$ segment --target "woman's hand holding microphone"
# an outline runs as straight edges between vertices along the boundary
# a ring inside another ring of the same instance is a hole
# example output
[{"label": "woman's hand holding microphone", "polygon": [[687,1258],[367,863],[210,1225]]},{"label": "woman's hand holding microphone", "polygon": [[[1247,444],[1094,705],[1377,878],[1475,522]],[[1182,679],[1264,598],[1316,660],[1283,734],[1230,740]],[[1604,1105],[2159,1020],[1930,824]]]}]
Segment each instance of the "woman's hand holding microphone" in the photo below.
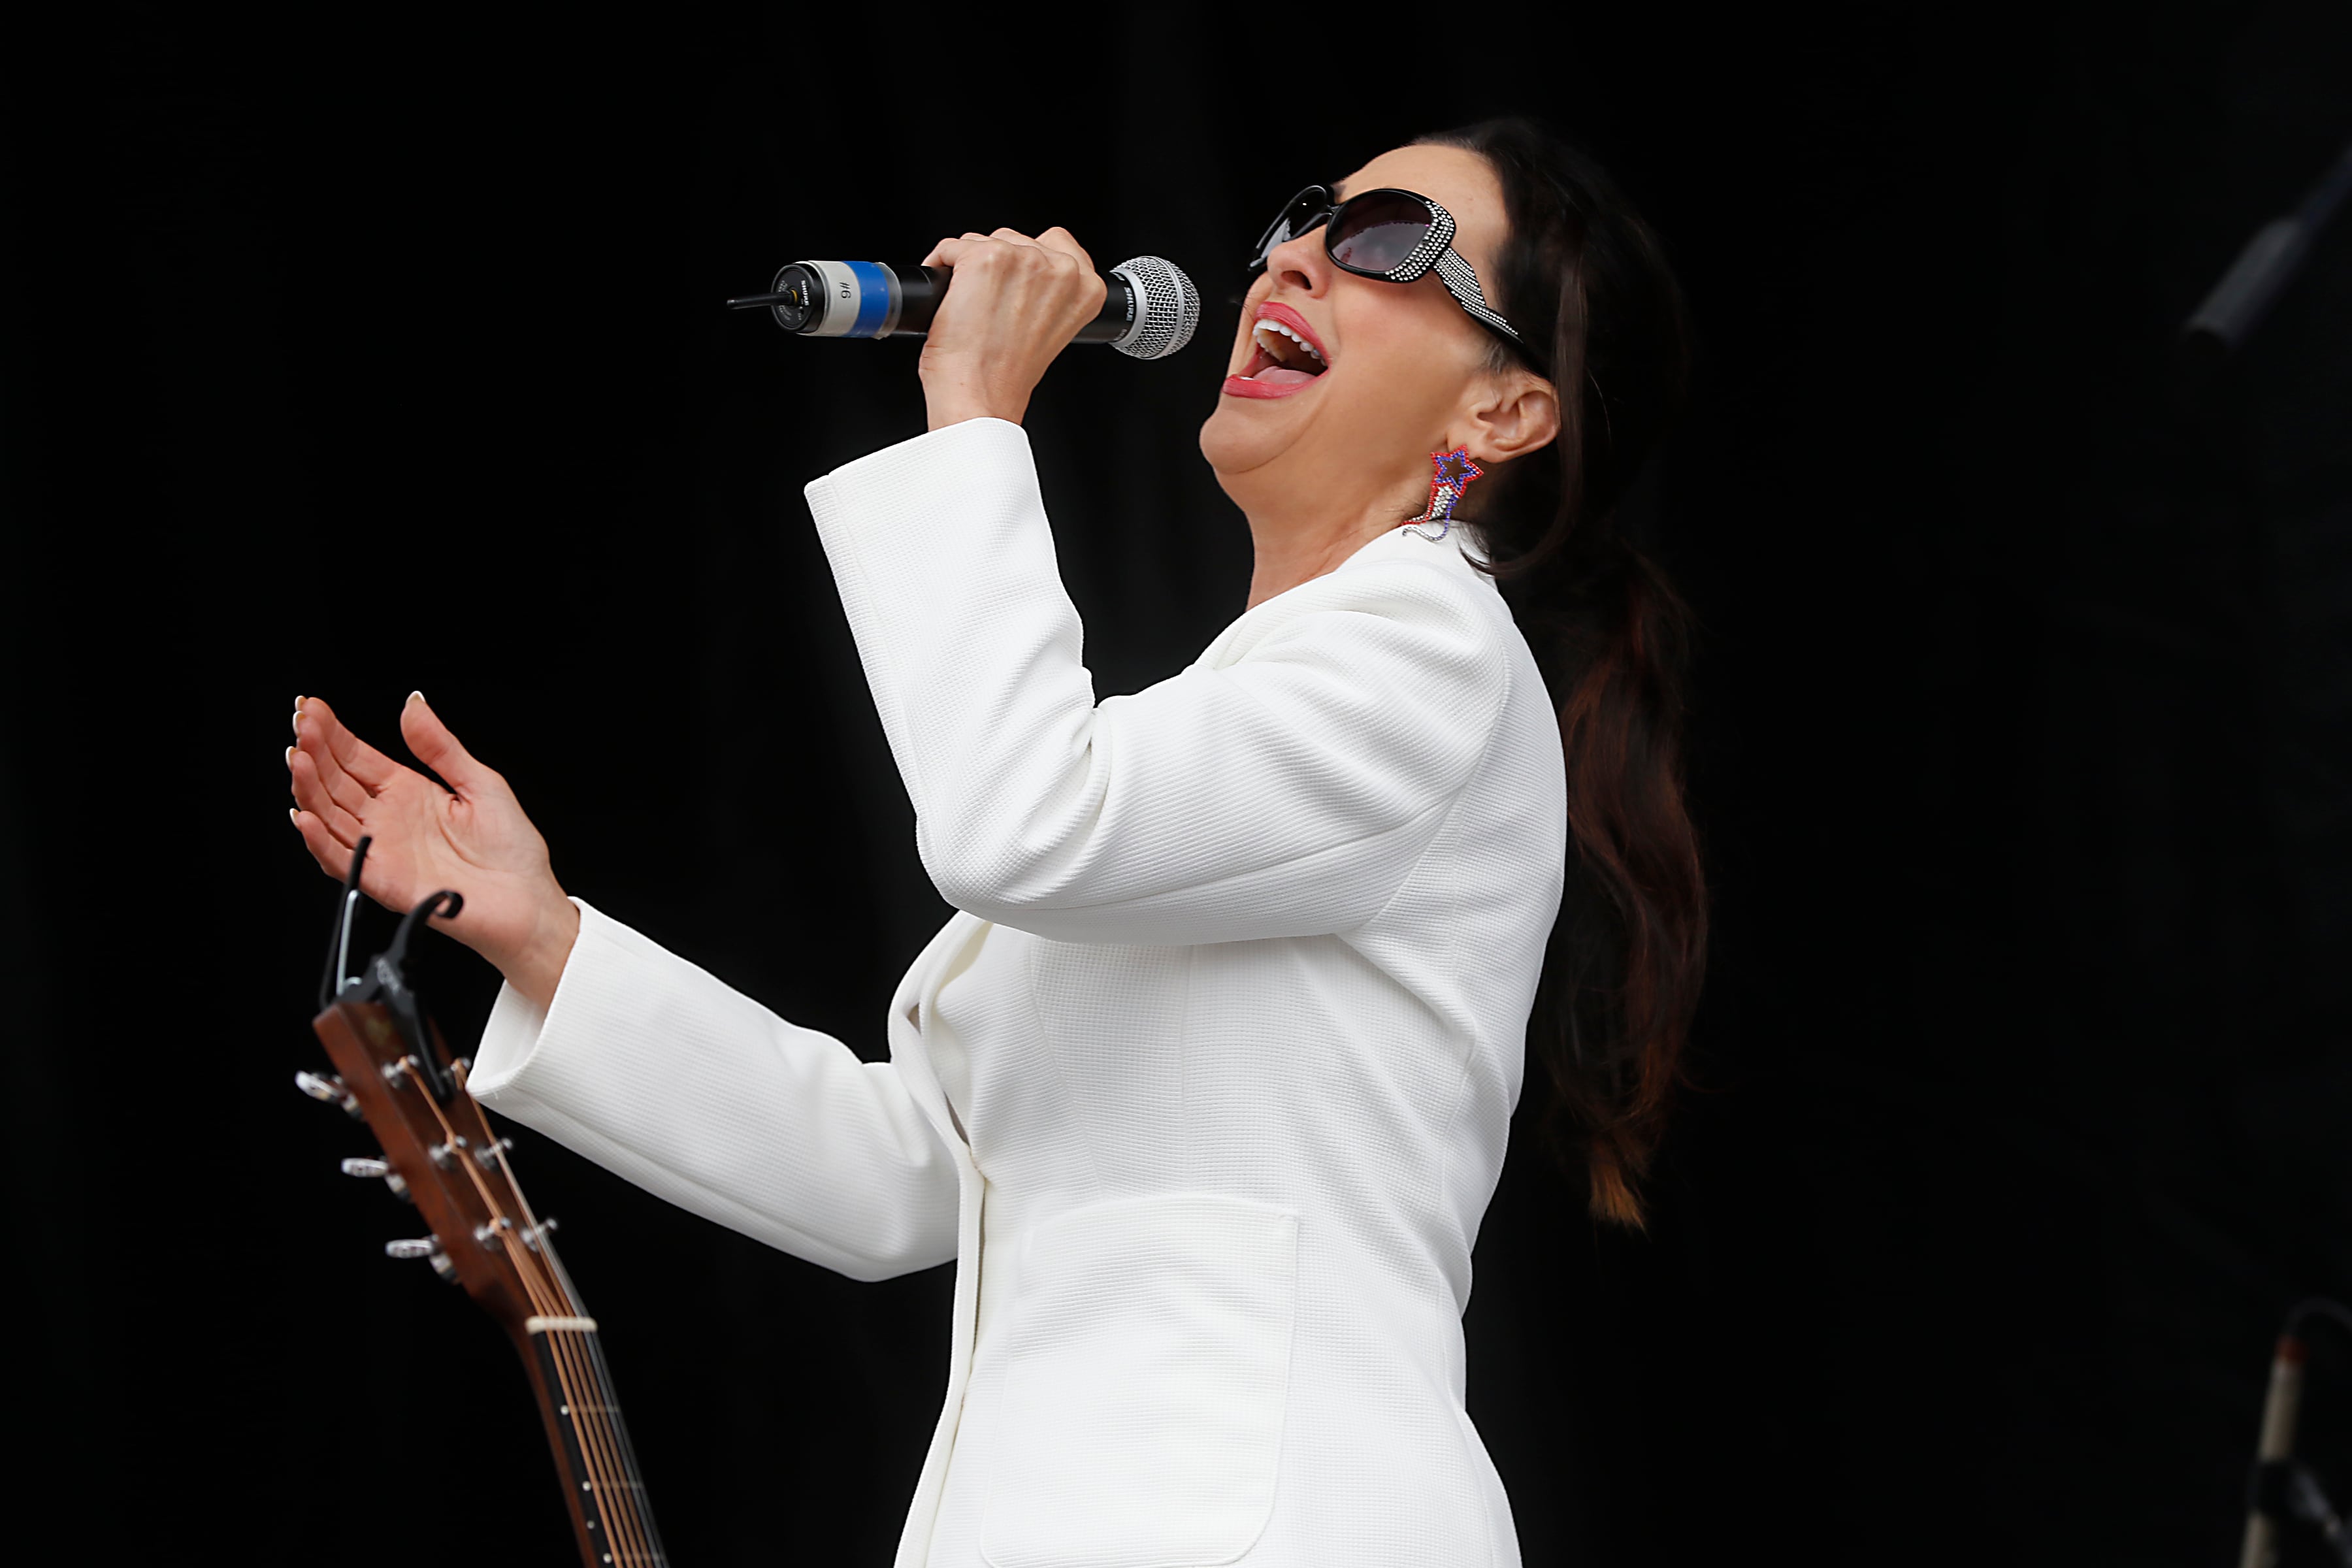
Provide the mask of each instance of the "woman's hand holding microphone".
[{"label": "woman's hand holding microphone", "polygon": [[[524,995],[542,1009],[550,1005],[579,931],[579,914],[552,874],[546,845],[501,775],[472,758],[419,694],[412,694],[400,715],[403,735],[414,754],[449,786],[392,760],[357,737],[320,697],[297,699],[294,744],[286,753],[296,805],[292,820],[322,871],[340,881],[361,837],[372,838],[361,889],[378,902],[404,913],[436,889],[453,888],[466,900],[458,917],[432,923],[486,957]],[[1047,366],[1100,310],[1108,291],[1088,254],[1057,226],[1034,238],[1008,228],[940,241],[921,265],[952,268],[954,279],[928,331],[919,366],[931,430],[984,416],[1018,423]]]},{"label": "woman's hand holding microphone", "polygon": [[931,430],[984,416],[1020,423],[1034,388],[1051,362],[1101,310],[1108,291],[1090,258],[1066,229],[1056,226],[1034,238],[1008,228],[940,241],[920,265],[950,268],[954,275],[927,333],[919,364]]},{"label": "woman's hand holding microphone", "polygon": [[361,889],[378,902],[404,913],[435,890],[447,887],[464,894],[464,908],[455,920],[435,919],[432,924],[482,954],[523,994],[541,1008],[549,1006],[579,930],[579,915],[552,874],[546,845],[501,775],[472,758],[418,693],[412,693],[401,714],[401,729],[411,752],[449,786],[388,758],[350,731],[320,697],[299,698],[293,721],[296,742],[285,753],[297,807],[292,820],[323,871],[340,881],[361,837],[372,837]]}]

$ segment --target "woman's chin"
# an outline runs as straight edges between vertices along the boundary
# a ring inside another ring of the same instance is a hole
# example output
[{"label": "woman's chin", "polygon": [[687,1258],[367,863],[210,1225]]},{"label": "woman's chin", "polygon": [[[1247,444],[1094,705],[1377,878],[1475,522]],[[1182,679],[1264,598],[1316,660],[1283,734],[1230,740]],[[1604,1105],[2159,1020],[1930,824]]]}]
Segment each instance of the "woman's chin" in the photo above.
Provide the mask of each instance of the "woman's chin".
[{"label": "woman's chin", "polygon": [[1212,467],[1222,474],[1244,473],[1263,465],[1287,446],[1294,434],[1282,400],[1247,399],[1221,395],[1217,405],[1201,427],[1198,445]]}]

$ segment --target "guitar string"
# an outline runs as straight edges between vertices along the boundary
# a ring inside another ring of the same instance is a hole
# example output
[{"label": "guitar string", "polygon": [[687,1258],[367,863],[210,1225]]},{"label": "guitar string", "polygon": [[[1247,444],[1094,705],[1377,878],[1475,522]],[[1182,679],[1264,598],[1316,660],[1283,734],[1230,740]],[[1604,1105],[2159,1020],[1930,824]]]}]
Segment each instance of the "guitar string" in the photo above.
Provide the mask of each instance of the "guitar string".
[{"label": "guitar string", "polygon": [[[604,1545],[623,1566],[633,1557],[648,1558],[641,1543],[633,1547],[628,1518],[615,1518],[624,1506],[614,1500],[630,1495],[625,1483],[614,1484],[613,1455],[592,1425],[583,1423],[582,1416],[596,1413],[580,1395],[586,1382],[573,1332],[559,1331],[550,1347],[563,1395],[604,1528]],[[497,1232],[535,1310],[545,1315],[577,1315],[578,1299],[560,1287],[529,1251],[517,1254],[514,1224],[474,1163],[456,1149],[456,1130],[430,1092],[425,1096],[452,1150],[493,1219],[504,1222]],[[521,1196],[507,1170],[510,1188]],[[486,1124],[477,1128],[488,1137]]]},{"label": "guitar string", "polygon": [[[601,1336],[592,1334],[586,1338],[585,1350],[590,1372],[594,1377],[600,1402],[597,1413],[604,1417],[610,1442],[621,1466],[636,1531],[656,1565],[667,1563],[645,1493],[642,1474],[601,1346]],[[467,1095],[477,1125],[528,1228],[539,1240],[538,1261],[559,1293],[578,1312],[579,1295],[562,1262],[547,1228],[543,1226],[506,1156],[504,1146],[489,1127],[478,1101]]]},{"label": "guitar string", "polygon": [[[666,1556],[644,1489],[642,1473],[602,1348],[600,1336],[591,1336],[587,1347],[590,1364],[599,1386],[599,1392],[638,1515],[637,1523],[656,1563],[667,1564]],[[482,1122],[486,1142],[507,1181],[508,1187],[533,1235],[539,1237],[541,1260],[555,1286],[566,1299],[577,1304],[578,1295],[546,1228],[542,1226],[520,1183],[515,1178],[502,1145],[490,1132],[478,1101],[473,1101],[477,1121]]]},{"label": "guitar string", "polygon": [[[591,1363],[602,1387],[604,1396],[612,1415],[613,1430],[618,1443],[623,1463],[638,1485],[637,1498],[643,1499],[642,1479],[634,1447],[611,1380],[608,1364],[598,1339],[592,1339],[589,1348]],[[649,1505],[642,1505],[640,1523],[658,1563],[667,1562]],[[548,1255],[553,1272],[567,1291],[571,1289],[570,1277],[551,1250]]]},{"label": "guitar string", "polygon": [[[633,1556],[651,1568],[654,1556],[634,1527],[635,1492],[625,1484],[615,1487],[613,1472],[617,1453],[607,1447],[593,1426],[584,1428],[578,1416],[583,1407],[576,1385],[585,1381],[579,1362],[574,1332],[552,1330],[560,1336],[551,1342],[552,1358],[576,1433],[586,1438],[580,1446],[606,1528],[606,1542],[615,1562],[625,1568]],[[550,1308],[577,1307],[576,1299],[569,1300],[527,1249],[518,1256],[519,1237],[511,1220],[486,1183],[477,1163],[457,1146],[457,1131],[434,1095],[403,1058],[403,1069],[420,1093],[445,1133],[445,1144],[463,1169],[494,1221],[501,1222],[497,1232],[534,1307],[545,1315],[579,1315],[575,1312],[550,1311]],[[615,1510],[623,1514],[621,1530],[613,1530]],[[615,1510],[614,1498],[630,1499]],[[639,1537],[634,1545],[623,1537]],[[499,1150],[494,1138],[488,1146]]]},{"label": "guitar string", "polygon": [[[609,1402],[594,1376],[595,1334],[553,1330],[551,1349],[560,1366],[570,1415],[590,1468],[611,1553],[624,1566],[634,1559],[650,1565],[659,1561],[638,1518],[641,1485],[629,1474],[621,1447],[609,1431]],[[525,1245],[503,1205],[478,1172],[469,1165],[468,1176],[501,1226],[499,1233],[509,1258],[541,1310],[550,1315],[581,1315],[578,1296]],[[467,1096],[482,1146],[492,1151],[526,1223],[536,1228],[537,1221],[478,1104]],[[540,1237],[541,1248],[548,1247],[547,1237]]]},{"label": "guitar string", "polygon": [[641,1473],[625,1420],[619,1408],[610,1375],[608,1364],[599,1338],[589,1345],[591,1364],[604,1391],[604,1396],[611,1412],[612,1426],[626,1472],[635,1479],[637,1489],[632,1495],[639,1501],[638,1524],[657,1563],[663,1560],[663,1550],[649,1506],[644,1504]]},{"label": "guitar string", "polygon": [[[569,1349],[569,1334],[551,1342],[551,1355],[566,1415],[572,1422],[576,1437],[586,1438],[578,1417],[583,1403],[577,1389],[583,1376]],[[516,1256],[510,1244],[505,1249],[533,1310],[543,1315],[575,1315],[549,1310],[577,1304],[562,1300],[550,1288],[550,1282],[540,1271],[535,1258]],[[500,1205],[469,1159],[457,1148],[455,1130],[432,1094],[425,1090],[424,1097],[444,1133],[444,1145],[460,1163],[482,1203],[495,1219],[506,1219]],[[624,1551],[623,1543],[612,1538],[608,1510],[614,1489],[601,1454],[591,1441],[579,1442],[582,1461],[589,1471],[592,1494],[597,1501],[596,1513],[606,1518],[606,1542],[616,1551]],[[511,1233],[511,1220],[498,1232],[503,1242]],[[414,1083],[416,1074],[404,1066]]]}]

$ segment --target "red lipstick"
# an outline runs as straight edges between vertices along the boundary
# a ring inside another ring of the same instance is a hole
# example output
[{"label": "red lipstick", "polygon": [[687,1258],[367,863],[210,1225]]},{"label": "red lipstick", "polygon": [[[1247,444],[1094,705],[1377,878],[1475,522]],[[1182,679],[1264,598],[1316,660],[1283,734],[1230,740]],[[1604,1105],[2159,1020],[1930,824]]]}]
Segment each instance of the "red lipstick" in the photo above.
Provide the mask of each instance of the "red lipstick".
[{"label": "red lipstick", "polygon": [[[1313,384],[1324,372],[1303,370],[1282,363],[1254,342],[1252,358],[1240,373],[1228,377],[1221,389],[1224,395],[1248,398],[1276,398],[1293,395]],[[1270,300],[1259,305],[1251,321],[1269,320],[1289,329],[1312,346],[1315,353],[1328,365],[1328,356],[1320,340],[1301,314],[1287,305]]]},{"label": "red lipstick", "polygon": [[1261,304],[1254,314],[1252,320],[1272,320],[1297,332],[1328,364],[1331,359],[1328,350],[1303,315],[1288,305],[1270,300]]}]

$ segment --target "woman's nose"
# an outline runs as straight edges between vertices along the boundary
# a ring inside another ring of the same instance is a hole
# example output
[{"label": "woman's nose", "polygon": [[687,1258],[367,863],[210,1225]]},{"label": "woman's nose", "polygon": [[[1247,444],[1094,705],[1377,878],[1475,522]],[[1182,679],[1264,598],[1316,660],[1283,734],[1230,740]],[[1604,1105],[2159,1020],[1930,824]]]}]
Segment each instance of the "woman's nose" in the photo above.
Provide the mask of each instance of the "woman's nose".
[{"label": "woman's nose", "polygon": [[1328,281],[1328,266],[1322,242],[1323,237],[1319,228],[1286,241],[1274,248],[1268,257],[1267,268],[1278,286],[1313,297],[1322,292]]}]

